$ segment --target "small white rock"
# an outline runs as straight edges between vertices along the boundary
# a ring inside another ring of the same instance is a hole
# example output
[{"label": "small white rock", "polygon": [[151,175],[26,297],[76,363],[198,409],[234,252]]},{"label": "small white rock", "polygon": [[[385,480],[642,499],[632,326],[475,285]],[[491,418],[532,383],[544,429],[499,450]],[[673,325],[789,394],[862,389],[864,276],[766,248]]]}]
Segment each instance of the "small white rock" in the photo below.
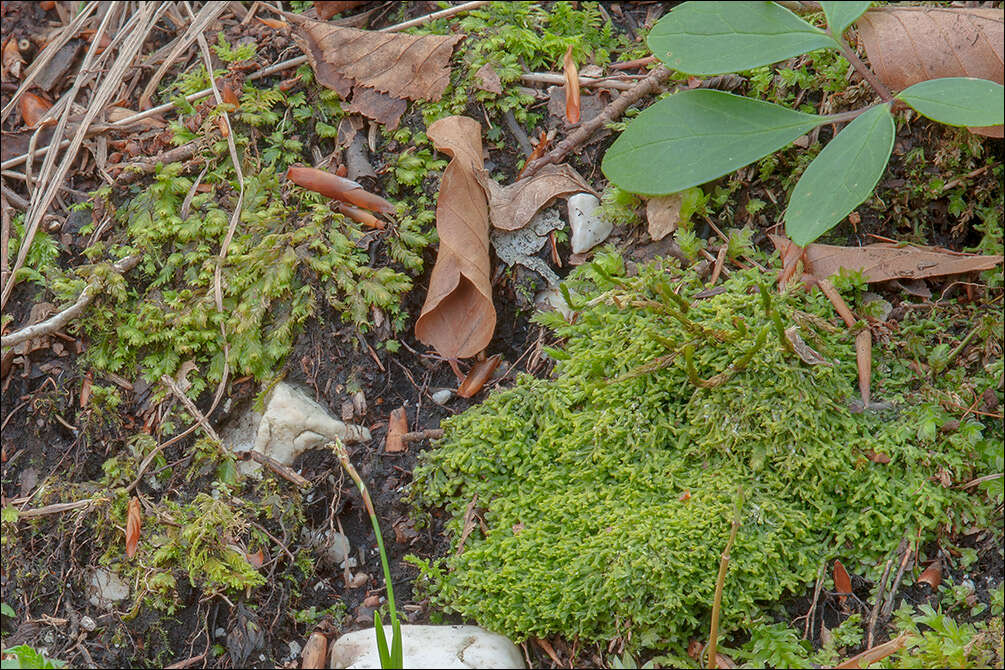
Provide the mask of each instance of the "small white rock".
[{"label": "small white rock", "polygon": [[441,406],[446,404],[450,400],[453,395],[453,391],[449,389],[442,389],[435,392],[431,395],[433,402]]},{"label": "small white rock", "polygon": [[95,620],[89,616],[81,616],[80,627],[87,632],[91,632],[95,630],[96,626]]},{"label": "small white rock", "polygon": [[92,605],[106,609],[113,609],[115,603],[124,599],[129,596],[130,590],[129,585],[122,581],[116,573],[97,567],[91,575],[88,591],[90,595],[88,600]]},{"label": "small white rock", "polygon": [[570,226],[572,231],[571,246],[573,253],[579,254],[584,253],[605,240],[613,230],[613,224],[594,215],[595,211],[600,205],[600,200],[592,194],[586,193],[578,193],[568,198],[568,210]]},{"label": "small white rock", "polygon": [[537,294],[534,301],[539,308],[546,310],[550,307],[562,314],[566,321],[571,321],[575,313],[566,301],[559,288],[555,287],[550,287]]},{"label": "small white rock", "polygon": [[290,652],[286,660],[295,660],[300,654],[302,650],[301,645],[294,641],[290,641],[288,644]]},{"label": "small white rock", "polygon": [[[455,669],[478,668],[524,668],[523,656],[518,647],[505,637],[478,627],[454,625],[447,626],[402,625],[400,629],[402,634],[403,664],[404,668],[434,668]],[[377,651],[374,628],[368,628],[345,634],[331,645],[329,659],[331,668],[381,668]],[[384,627],[386,637],[390,642],[392,630],[389,625]]]}]

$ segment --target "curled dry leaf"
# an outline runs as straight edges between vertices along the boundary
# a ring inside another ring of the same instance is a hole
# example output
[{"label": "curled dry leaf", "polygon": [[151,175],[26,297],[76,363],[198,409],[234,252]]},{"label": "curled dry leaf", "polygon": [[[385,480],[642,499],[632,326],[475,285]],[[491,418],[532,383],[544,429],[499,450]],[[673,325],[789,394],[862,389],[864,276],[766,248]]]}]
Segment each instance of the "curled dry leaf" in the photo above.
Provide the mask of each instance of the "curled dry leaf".
[{"label": "curled dry leaf", "polygon": [[392,411],[389,418],[389,425],[386,439],[385,452],[390,453],[398,453],[405,450],[405,444],[403,438],[404,434],[408,432],[407,414],[403,406]]},{"label": "curled dry leaf", "polygon": [[573,125],[579,123],[580,119],[580,91],[578,70],[572,55],[572,46],[570,45],[565,53],[563,62],[564,68],[566,99],[566,119],[569,125]]},{"label": "curled dry leaf", "polygon": [[0,56],[0,64],[2,66],[1,72],[5,81],[8,72],[16,79],[20,77],[21,67],[25,62],[21,55],[17,39],[12,35],[4,45],[2,51],[2,56]]},{"label": "curled dry leaf", "polygon": [[290,26],[285,21],[276,19],[266,18],[255,16],[256,20],[257,20],[264,25],[274,30],[285,30]]},{"label": "curled dry leaf", "polygon": [[803,340],[799,333],[799,326],[795,325],[788,328],[784,331],[786,337],[801,360],[810,365],[833,365],[825,359],[816,351]]},{"label": "curled dry leaf", "polygon": [[295,184],[333,199],[338,200],[383,214],[391,214],[395,213],[395,208],[391,203],[379,196],[368,192],[357,182],[341,177],[326,171],[313,168],[295,166],[289,168],[286,177]]},{"label": "curled dry leaf", "polygon": [[125,534],[126,542],[126,551],[127,557],[132,558],[136,553],[141,530],[141,513],[139,499],[133,495],[128,504],[127,519]]},{"label": "curled dry leaf", "polygon": [[835,560],[834,565],[834,572],[833,577],[835,589],[842,604],[844,603],[848,595],[852,593],[852,587],[850,577],[843,565],[839,560]]},{"label": "curled dry leaf", "polygon": [[498,367],[501,360],[501,354],[496,354],[484,360],[475,363],[457,390],[457,396],[464,398],[469,398],[477,394],[484,386]]},{"label": "curled dry leaf", "polygon": [[310,636],[302,651],[301,660],[301,668],[315,670],[327,667],[326,661],[328,642],[327,637],[322,633],[315,631]]},{"label": "curled dry leaf", "polygon": [[27,126],[31,128],[37,127],[52,105],[52,104],[41,97],[30,92],[26,92],[20,97],[19,106],[22,118]]},{"label": "curled dry leaf", "polygon": [[942,581],[943,572],[941,560],[936,560],[927,567],[918,578],[918,582],[928,584],[934,590],[938,589]]},{"label": "curled dry leaf", "polygon": [[434,122],[426,131],[436,149],[452,157],[444,172],[437,205],[436,215],[439,244],[437,259],[433,269],[425,302],[415,326],[415,335],[422,342],[433,347],[446,359],[472,357],[487,346],[494,332],[496,315],[491,295],[487,199],[476,175],[483,171],[481,128],[478,122],[468,117],[452,116]]},{"label": "curled dry leaf", "polygon": [[548,204],[552,199],[582,192],[595,193],[582,176],[567,164],[556,165],[550,164],[543,167],[533,175],[519,180],[509,186],[501,186],[481,170],[476,175],[478,180],[484,188],[488,196],[492,224],[496,229],[511,231],[521,229],[531,221],[538,211]]},{"label": "curled dry leaf", "polygon": [[669,195],[650,197],[647,202],[646,212],[649,235],[653,241],[659,241],[677,229],[683,198],[681,193],[675,193]]},{"label": "curled dry leaf", "polygon": [[344,215],[356,221],[369,228],[378,229],[384,229],[385,223],[369,212],[349,205],[343,202],[338,202],[337,207],[338,211]]},{"label": "curled dry leaf", "polygon": [[[1005,14],[1000,8],[884,7],[868,11],[857,22],[859,36],[864,45],[872,67],[882,82],[897,92],[919,82],[942,77],[971,77],[991,80],[1003,85],[1003,52],[1005,48]],[[1003,126],[972,128],[975,133],[999,138],[1003,137]]]},{"label": "curled dry leaf", "polygon": [[[1003,262],[1003,256],[994,256],[966,254],[928,247],[904,246],[888,243],[879,243],[857,247],[846,247],[812,243],[805,248],[802,255],[805,266],[804,270],[818,279],[824,279],[838,273],[841,268],[851,271],[861,271],[868,283],[899,279],[914,279],[988,270]],[[791,243],[785,236],[769,235],[776,248],[783,252]]]}]

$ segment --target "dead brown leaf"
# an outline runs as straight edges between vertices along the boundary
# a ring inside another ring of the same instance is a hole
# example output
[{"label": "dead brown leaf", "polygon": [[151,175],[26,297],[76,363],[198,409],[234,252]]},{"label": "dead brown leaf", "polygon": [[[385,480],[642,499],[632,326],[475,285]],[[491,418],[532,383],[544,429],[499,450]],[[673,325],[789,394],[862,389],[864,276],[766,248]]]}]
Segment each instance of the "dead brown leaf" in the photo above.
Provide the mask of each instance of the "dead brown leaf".
[{"label": "dead brown leaf", "polygon": [[327,667],[327,653],[328,641],[326,636],[320,632],[314,631],[310,636],[302,651],[301,660],[301,667],[305,670],[314,670]]},{"label": "dead brown leaf", "polygon": [[801,360],[810,365],[832,365],[802,339],[799,333],[799,326],[794,325],[784,331],[786,337]]},{"label": "dead brown leaf", "polygon": [[127,520],[125,533],[126,541],[126,551],[127,557],[131,558],[136,554],[141,528],[141,513],[139,499],[133,495],[128,504]]},{"label": "dead brown leaf", "polygon": [[407,100],[439,100],[448,85],[450,75],[449,60],[454,47],[463,35],[414,35],[368,31],[315,21],[293,14],[284,14],[294,25],[293,36],[308,58],[319,82],[347,100],[352,96],[350,108],[387,125],[396,126]]},{"label": "dead brown leaf", "polygon": [[851,669],[866,668],[870,665],[894,653],[903,647],[908,637],[908,632],[905,631],[895,638],[881,645],[868,649],[845,661],[835,666],[838,670]]},{"label": "dead brown leaf", "polygon": [[871,400],[871,375],[872,353],[872,340],[870,328],[866,327],[857,334],[855,344],[856,350],[858,377],[861,400],[864,408],[869,408]]},{"label": "dead brown leaf", "polygon": [[842,604],[846,601],[847,595],[852,594],[852,587],[850,577],[843,565],[839,560],[835,560],[834,565],[834,571],[833,578],[835,589]]},{"label": "dead brown leaf", "polygon": [[928,584],[934,590],[938,588],[942,582],[942,574],[943,576],[942,564],[940,560],[936,560],[927,567],[918,578],[918,582]]},{"label": "dead brown leaf", "polygon": [[[802,256],[806,272],[819,279],[827,278],[839,272],[841,268],[851,271],[861,271],[869,283],[898,279],[915,279],[988,270],[1001,263],[1004,257],[960,253],[929,247],[903,246],[889,243],[879,243],[857,247],[846,247],[813,243],[806,247]],[[791,242],[783,236],[769,235],[775,247],[781,251]]]},{"label": "dead brown leaf", "polygon": [[25,62],[21,55],[17,37],[11,36],[4,45],[2,51],[2,64],[0,64],[0,73],[5,82],[8,71],[15,79],[20,79],[21,67]]},{"label": "dead brown leaf", "polygon": [[408,432],[408,425],[405,407],[401,407],[393,410],[390,415],[385,447],[385,453],[399,453],[405,450],[405,444],[403,439],[403,435]]},{"label": "dead brown leaf", "polygon": [[[1001,8],[885,7],[868,11],[856,23],[872,67],[879,78],[890,88],[899,91],[922,81],[944,77],[976,77],[1003,83],[1003,55],[1005,40],[1005,14]],[[970,129],[979,134],[999,138],[1003,137],[1003,126]]]},{"label": "dead brown leaf", "polygon": [[578,70],[572,55],[572,45],[570,45],[565,53],[563,62],[564,70],[566,96],[566,120],[568,124],[573,125],[579,123],[580,119],[580,91]]},{"label": "dead brown leaf", "polygon": [[314,4],[315,10],[319,18],[325,20],[329,19],[336,14],[353,9],[361,5],[366,4],[366,0],[317,0]]},{"label": "dead brown leaf", "polygon": [[460,397],[465,398],[469,398],[475,395],[481,390],[497,368],[501,360],[501,354],[496,354],[484,360],[479,361],[474,364],[457,390],[456,394]]},{"label": "dead brown leaf", "polygon": [[648,232],[653,241],[659,241],[676,230],[679,222],[682,197],[680,192],[668,195],[651,197],[647,200],[646,214],[648,223]]},{"label": "dead brown leaf", "polygon": [[451,160],[444,172],[441,184],[436,213],[439,248],[422,311],[415,325],[415,335],[422,342],[432,346],[448,360],[473,356],[487,346],[494,332],[496,317],[491,292],[488,230],[489,226],[488,201],[476,175],[483,171],[481,125],[473,119],[461,116],[451,116],[435,122],[426,130],[436,149],[451,156]]},{"label": "dead brown leaf", "polygon": [[476,87],[484,91],[501,95],[503,91],[501,81],[498,75],[490,63],[486,63],[475,72]]},{"label": "dead brown leaf", "polygon": [[19,102],[19,108],[23,119],[27,127],[32,128],[37,127],[45,115],[52,106],[52,104],[43,98],[30,92],[26,92],[22,96]]},{"label": "dead brown leaf", "polygon": [[532,175],[507,186],[501,186],[481,170],[476,176],[487,193],[490,209],[492,226],[498,229],[510,231],[517,230],[527,225],[540,209],[547,205],[554,198],[581,192],[595,193],[582,176],[568,164],[555,165],[549,163]]}]

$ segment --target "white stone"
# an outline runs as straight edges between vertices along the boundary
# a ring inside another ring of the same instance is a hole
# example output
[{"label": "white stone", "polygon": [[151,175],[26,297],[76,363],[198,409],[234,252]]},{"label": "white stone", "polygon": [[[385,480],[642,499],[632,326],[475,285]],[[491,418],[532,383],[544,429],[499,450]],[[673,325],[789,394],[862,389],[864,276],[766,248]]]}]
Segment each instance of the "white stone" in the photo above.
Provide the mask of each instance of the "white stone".
[{"label": "white stone", "polygon": [[93,632],[96,627],[96,623],[94,619],[86,615],[81,617],[80,622],[80,626],[84,631],[89,632]]},{"label": "white stone", "polygon": [[130,588],[116,573],[100,568],[96,568],[91,575],[88,590],[90,603],[95,606],[110,610],[114,608],[115,603],[129,597]]},{"label": "white stone", "polygon": [[453,391],[449,389],[442,389],[435,392],[430,396],[433,402],[439,405],[444,405],[450,400],[453,395]]},{"label": "white stone", "polygon": [[[401,630],[403,641],[403,668],[433,668],[454,669],[477,668],[525,668],[523,657],[518,647],[505,637],[478,627],[456,625],[446,626],[402,625]],[[380,669],[374,628],[368,628],[346,634],[333,643],[330,650],[330,668]],[[392,630],[391,625],[384,625],[384,632],[390,646]]]},{"label": "white stone", "polygon": [[[318,447],[337,437],[347,443],[371,440],[370,432],[364,427],[345,423],[333,418],[327,410],[301,391],[286,383],[280,381],[267,397],[265,412],[261,415],[251,409],[231,423],[221,433],[221,438],[232,451],[239,452],[253,449],[287,466],[292,465],[297,456],[305,451]],[[257,463],[243,462],[238,464],[243,474],[260,469]]]},{"label": "white stone", "polygon": [[587,193],[578,193],[568,198],[568,210],[570,227],[572,232],[571,239],[571,246],[573,253],[579,254],[584,253],[607,239],[613,229],[612,223],[595,216],[595,211],[600,205],[600,200],[594,195]]},{"label": "white stone", "polygon": [[295,660],[300,654],[302,650],[301,645],[295,641],[289,641],[288,644],[290,652],[286,659],[287,660]]}]

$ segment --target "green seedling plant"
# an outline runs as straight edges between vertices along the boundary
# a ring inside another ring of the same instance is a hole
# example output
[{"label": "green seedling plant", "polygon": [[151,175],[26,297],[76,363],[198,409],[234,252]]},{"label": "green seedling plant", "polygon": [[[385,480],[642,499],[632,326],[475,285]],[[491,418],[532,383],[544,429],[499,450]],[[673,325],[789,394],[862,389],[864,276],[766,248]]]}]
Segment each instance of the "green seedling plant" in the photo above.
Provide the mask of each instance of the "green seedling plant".
[{"label": "green seedling plant", "polygon": [[849,122],[810,163],[792,191],[784,218],[786,234],[798,245],[805,246],[839,223],[871,194],[881,178],[892,151],[896,129],[892,109],[898,101],[933,121],[953,126],[990,126],[1005,123],[1005,87],[989,80],[961,77],[940,78],[917,83],[893,95],[842,40],[843,32],[869,8],[870,2],[821,2],[827,23],[825,30],[812,25],[774,2],[687,2],[675,8],[655,25],[647,40],[652,51],[667,67],[693,75],[716,75],[744,71],[822,49],[838,50],[876,91],[882,101],[863,109],[832,115],[813,114],[716,90],[688,90],[669,95],[642,112],[607,151],[602,164],[603,173],[621,189],[645,195],[669,194],[709,182],[782,149],[797,138],[821,125]]},{"label": "green seedling plant", "polygon": [[387,592],[389,615],[392,627],[392,642],[389,650],[380,614],[374,611],[374,623],[379,657],[382,668],[403,668],[403,651],[400,624],[396,612],[393,588],[388,561],[379,524],[368,489],[351,463],[346,449],[342,441],[337,439],[328,445],[334,450],[342,466],[357,485],[370,518],[375,534],[382,565]]}]

